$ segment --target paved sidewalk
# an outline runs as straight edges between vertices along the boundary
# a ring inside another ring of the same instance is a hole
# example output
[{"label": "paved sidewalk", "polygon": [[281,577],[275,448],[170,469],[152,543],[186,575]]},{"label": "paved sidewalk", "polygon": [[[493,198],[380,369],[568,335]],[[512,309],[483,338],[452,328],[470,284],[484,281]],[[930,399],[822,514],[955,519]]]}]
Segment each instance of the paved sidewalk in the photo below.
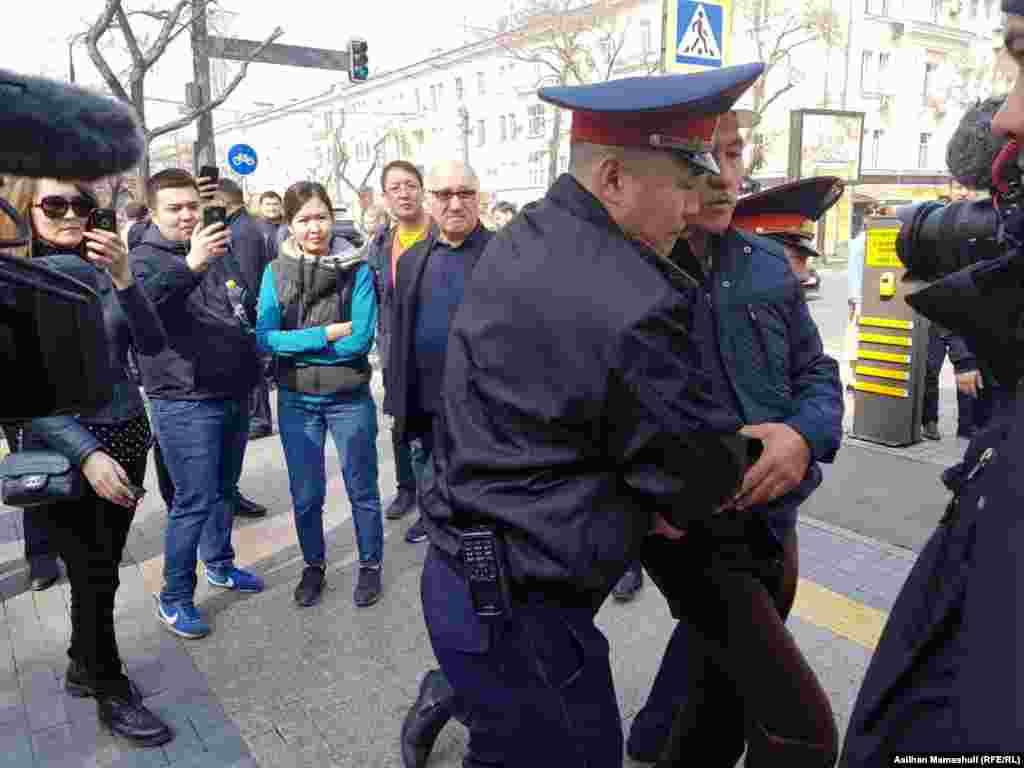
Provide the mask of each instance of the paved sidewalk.
[{"label": "paved sidewalk", "polygon": [[[51,768],[130,766],[309,768],[400,766],[397,743],[401,719],[414,697],[422,674],[434,664],[419,605],[419,573],[426,546],[405,544],[402,535],[412,520],[386,521],[384,596],[378,606],[359,610],[352,603],[356,556],[349,508],[332,455],[328,500],[329,589],[319,606],[298,610],[291,597],[302,567],[293,529],[282,450],[277,435],[250,445],[242,492],[272,508],[267,519],[236,522],[235,539],[240,563],[266,577],[267,591],[247,597],[201,588],[196,600],[215,629],[208,639],[186,642],[170,635],[156,623],[152,594],[160,585],[164,515],[154,476],[130,536],[118,600],[118,637],[129,672],[154,710],[174,724],[178,738],[161,749],[139,750],[109,735],[97,723],[93,701],[67,698],[61,690],[69,628],[67,583],[42,593],[26,592],[19,511],[0,508],[0,766]],[[888,610],[912,563],[914,553],[805,517],[800,527],[801,582],[790,628],[828,690],[841,730],[845,729],[856,692]],[[662,598],[649,583],[632,604],[607,603],[598,619],[611,644],[613,668],[625,729],[643,703],[673,624]],[[872,460],[887,468],[876,483],[933,482],[938,464],[956,453],[955,440],[903,456],[849,442],[842,453],[851,470]],[[444,729],[430,765],[437,768],[459,767],[465,747],[465,729],[454,723]],[[383,423],[378,441],[385,505],[394,486],[389,433]],[[822,503],[846,503],[840,487]],[[928,458],[942,447],[950,456]]]}]

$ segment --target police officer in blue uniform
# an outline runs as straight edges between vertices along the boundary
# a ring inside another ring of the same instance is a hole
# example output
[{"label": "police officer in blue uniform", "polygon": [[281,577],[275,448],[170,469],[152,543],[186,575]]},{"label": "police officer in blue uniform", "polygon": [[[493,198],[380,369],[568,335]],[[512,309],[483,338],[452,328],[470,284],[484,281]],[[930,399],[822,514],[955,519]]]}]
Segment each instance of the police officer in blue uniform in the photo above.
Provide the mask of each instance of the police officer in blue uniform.
[{"label": "police officer in blue uniform", "polygon": [[[773,598],[773,611],[760,613],[756,632],[776,638],[779,666],[736,673],[742,662],[724,663],[718,647],[732,641],[723,633],[707,632],[708,615],[714,608],[700,591],[671,578],[678,555],[655,538],[648,541],[641,561],[666,598],[678,620],[648,700],[631,725],[628,753],[637,760],[660,761],[658,766],[684,766],[697,754],[713,754],[702,765],[732,767],[747,748],[747,765],[831,765],[836,759],[838,737],[828,702],[783,624],[791,608],[797,583],[797,509],[821,483],[820,462],[832,461],[841,442],[843,402],[837,363],[823,353],[822,343],[787,254],[790,245],[748,231],[798,234],[837,202],[844,188],[837,178],[807,180],[737,200],[742,174],[744,112],[735,112],[723,117],[716,138],[716,157],[723,173],[709,184],[706,202],[687,241],[679,243],[673,258],[702,282],[704,300],[697,320],[710,347],[704,356],[718,392],[742,416],[747,432],[765,443],[765,454],[748,472],[732,518],[746,521],[746,532],[762,534],[751,567]],[[769,679],[772,672],[793,666],[795,657],[807,674],[801,693]],[[716,548],[730,556],[729,531],[719,530],[714,538]],[[762,714],[774,704],[771,722]]]},{"label": "police officer in blue uniform", "polygon": [[570,171],[558,179],[543,200],[529,206],[493,239],[478,261],[452,325],[446,362],[444,404],[435,429],[436,483],[423,494],[424,520],[431,544],[422,578],[423,609],[432,645],[471,731],[466,765],[620,767],[622,758],[621,717],[612,683],[607,641],[593,622],[597,610],[648,536],[677,544],[690,520],[708,517],[738,490],[749,446],[732,411],[713,400],[691,329],[696,284],[667,258],[699,204],[699,188],[717,168],[709,148],[718,119],[761,74],[764,66],[755,63],[696,75],[625,79],[597,85],[541,89],[540,98],[573,111]]},{"label": "police officer in blue uniform", "polygon": [[[841,760],[842,768],[866,768],[891,763],[893,755],[916,751],[996,754],[1024,749],[1024,557],[1024,474],[1020,471],[1024,445],[1024,426],[1021,418],[1024,395],[1024,231],[1018,146],[1012,145],[996,162],[996,203],[1001,215],[1004,255],[957,272],[908,297],[908,302],[922,315],[960,335],[1002,384],[989,421],[971,441],[951,500],[936,529],[919,556],[894,605],[857,698]],[[992,131],[1018,142],[1024,138],[1024,83],[1019,76],[1002,110],[992,119]],[[1004,0],[1006,51],[1020,69],[1024,62],[1024,0]]]}]

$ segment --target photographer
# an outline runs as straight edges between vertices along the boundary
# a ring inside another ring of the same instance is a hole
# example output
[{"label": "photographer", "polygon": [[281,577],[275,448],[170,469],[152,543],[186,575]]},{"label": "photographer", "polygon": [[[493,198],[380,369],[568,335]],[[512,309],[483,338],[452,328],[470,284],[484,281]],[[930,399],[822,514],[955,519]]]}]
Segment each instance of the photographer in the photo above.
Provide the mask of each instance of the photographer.
[{"label": "photographer", "polygon": [[[1018,78],[1002,107],[990,110],[991,136],[984,115],[973,114],[973,124],[962,123],[946,155],[955,177],[965,184],[961,151],[972,157],[991,144],[991,152],[971,175],[977,180],[988,163],[992,175],[985,180],[992,189],[998,247],[991,257],[947,275],[940,260],[951,255],[943,248],[921,248],[915,233],[927,225],[928,211],[914,213],[901,236],[899,255],[912,274],[942,278],[907,299],[920,314],[960,335],[1005,389],[995,398],[990,424],[978,432],[969,447],[949,505],[902,588],[870,664],[851,719],[842,760],[844,768],[864,768],[890,763],[892,754],[919,751],[928,753],[1020,750],[1022,746],[1021,714],[1024,710],[1024,621],[1019,590],[1024,581],[1024,527],[1020,522],[1024,487],[1019,466],[1024,444],[1019,414],[1024,366],[1021,325],[1024,308],[1024,225],[1019,140],[1024,137],[1024,80]],[[1004,0],[1006,52],[1019,68],[1024,64],[1024,0]]]},{"label": "photographer", "polygon": [[46,179],[18,179],[5,185],[3,192],[18,213],[32,224],[31,256],[90,287],[99,293],[114,382],[114,399],[103,408],[80,416],[55,416],[33,420],[24,427],[23,450],[48,448],[65,456],[80,468],[90,486],[80,499],[34,507],[25,520],[42,529],[66,563],[71,590],[71,640],[65,688],[74,697],[95,696],[101,721],[115,732],[145,746],[157,746],[172,739],[171,730],[145,707],[123,671],[115,637],[114,604],[122,553],[138,501],[141,497],[151,433],[142,398],[127,373],[127,353],[133,347],[143,354],[157,354],[167,342],[157,311],[138,288],[129,268],[127,250],[118,233],[87,229],[86,221],[97,205],[89,186]]},{"label": "photographer", "polygon": [[231,541],[232,513],[249,425],[248,395],[261,373],[254,334],[236,314],[226,285],[233,277],[222,262],[230,235],[222,222],[203,225],[198,182],[185,171],[172,169],[155,174],[148,182],[147,191],[155,222],[132,252],[132,272],[156,306],[167,330],[168,346],[157,355],[139,354],[139,364],[145,389],[152,406],[153,424],[174,489],[167,530],[163,588],[158,603],[158,616],[171,632],[186,638],[201,638],[211,631],[194,605],[197,547],[206,566],[207,581],[214,587],[244,592],[262,592],[262,579],[235,567]]}]

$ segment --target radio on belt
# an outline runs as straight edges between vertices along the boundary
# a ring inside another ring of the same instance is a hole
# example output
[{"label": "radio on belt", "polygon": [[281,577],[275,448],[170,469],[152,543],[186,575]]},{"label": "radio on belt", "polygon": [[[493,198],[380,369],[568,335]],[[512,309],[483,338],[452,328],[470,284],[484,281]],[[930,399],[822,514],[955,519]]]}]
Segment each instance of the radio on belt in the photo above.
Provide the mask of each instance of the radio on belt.
[{"label": "radio on belt", "polygon": [[501,540],[493,529],[485,527],[477,527],[464,531],[461,535],[461,556],[475,612],[479,617],[491,619],[503,616],[508,610],[510,602],[504,564],[504,554]]}]

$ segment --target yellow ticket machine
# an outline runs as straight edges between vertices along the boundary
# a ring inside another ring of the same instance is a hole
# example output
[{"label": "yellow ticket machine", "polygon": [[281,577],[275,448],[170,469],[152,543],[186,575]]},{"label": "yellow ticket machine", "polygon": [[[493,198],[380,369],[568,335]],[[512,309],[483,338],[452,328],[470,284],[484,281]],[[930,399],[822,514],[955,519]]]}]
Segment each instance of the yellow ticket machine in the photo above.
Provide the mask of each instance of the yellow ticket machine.
[{"label": "yellow ticket machine", "polygon": [[921,283],[905,281],[906,271],[896,254],[896,241],[900,227],[899,219],[890,217],[876,217],[867,219],[861,313],[857,323],[857,352],[853,364],[855,400],[852,437],[892,446],[907,446],[919,442],[923,387],[928,340],[928,321],[913,312],[903,298],[922,287]]}]

